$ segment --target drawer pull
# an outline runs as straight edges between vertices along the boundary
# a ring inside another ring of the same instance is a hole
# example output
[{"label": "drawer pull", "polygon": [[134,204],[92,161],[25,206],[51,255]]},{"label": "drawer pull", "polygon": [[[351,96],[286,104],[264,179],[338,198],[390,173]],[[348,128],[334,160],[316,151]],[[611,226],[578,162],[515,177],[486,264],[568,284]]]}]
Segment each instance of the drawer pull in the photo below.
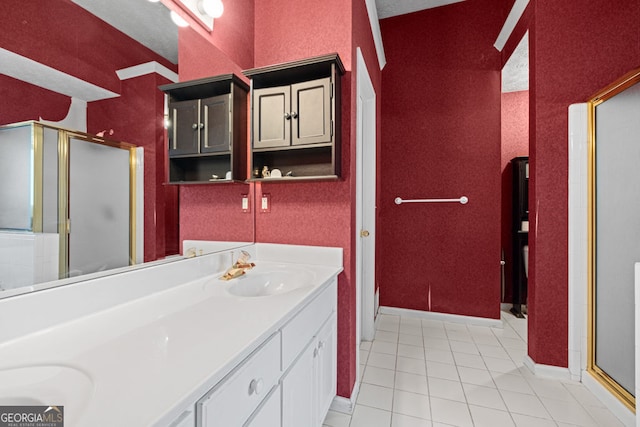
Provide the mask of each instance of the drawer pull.
[{"label": "drawer pull", "polygon": [[255,394],[258,395],[263,391],[264,386],[264,382],[262,378],[258,378],[260,379],[254,379],[250,382],[249,387],[249,395]]}]

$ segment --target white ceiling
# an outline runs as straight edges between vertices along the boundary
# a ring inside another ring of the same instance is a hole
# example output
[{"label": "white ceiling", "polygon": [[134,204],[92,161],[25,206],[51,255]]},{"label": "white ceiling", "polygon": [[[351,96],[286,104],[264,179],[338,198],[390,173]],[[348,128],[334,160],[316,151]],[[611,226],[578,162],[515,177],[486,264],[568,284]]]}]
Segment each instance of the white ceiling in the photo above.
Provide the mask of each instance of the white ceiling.
[{"label": "white ceiling", "polygon": [[[160,2],[154,3],[144,0],[72,0],[72,1],[121,31],[138,41],[174,64],[178,63],[178,32],[177,28],[170,19],[168,9]],[[503,93],[528,89],[528,39],[526,35],[502,71],[503,86]],[[375,0],[379,19],[400,15],[460,2],[465,0]]]},{"label": "white ceiling", "polygon": [[377,11],[379,19],[406,14],[459,2],[465,0],[376,0]]},{"label": "white ceiling", "polygon": [[528,31],[522,39],[508,61],[503,68],[502,73],[502,92],[512,92],[528,90],[529,88],[529,48]]},{"label": "white ceiling", "polygon": [[176,25],[171,21],[168,8],[159,2],[153,3],[147,0],[71,0],[109,24],[131,37],[174,64],[178,64],[178,30]]}]

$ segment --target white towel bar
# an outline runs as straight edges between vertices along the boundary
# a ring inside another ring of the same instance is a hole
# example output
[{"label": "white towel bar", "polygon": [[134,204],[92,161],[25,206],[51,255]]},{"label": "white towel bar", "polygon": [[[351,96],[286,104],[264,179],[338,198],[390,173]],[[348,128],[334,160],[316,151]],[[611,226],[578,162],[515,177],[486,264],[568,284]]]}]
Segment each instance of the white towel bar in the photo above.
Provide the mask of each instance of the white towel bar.
[{"label": "white towel bar", "polygon": [[456,202],[462,204],[467,204],[469,200],[467,196],[461,196],[460,198],[454,199],[416,199],[404,200],[399,197],[395,198],[395,202],[398,206],[403,203],[437,203]]}]

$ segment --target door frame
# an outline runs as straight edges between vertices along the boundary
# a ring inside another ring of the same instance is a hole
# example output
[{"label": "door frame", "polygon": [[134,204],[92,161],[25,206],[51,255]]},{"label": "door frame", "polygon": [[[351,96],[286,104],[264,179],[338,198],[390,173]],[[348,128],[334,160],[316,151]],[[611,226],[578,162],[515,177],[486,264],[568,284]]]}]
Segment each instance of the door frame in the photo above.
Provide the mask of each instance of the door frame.
[{"label": "door frame", "polygon": [[[359,366],[359,346],[362,339],[373,340],[375,329],[374,325],[375,307],[375,236],[376,164],[376,94],[360,48],[358,46],[357,50],[356,77],[356,98],[357,102],[356,115],[356,216],[355,227],[356,251],[356,299],[357,303],[356,312],[357,323],[356,328],[356,344],[357,366]],[[364,229],[369,230],[369,244],[365,250],[360,232]],[[364,284],[363,269],[368,267],[373,270],[369,276],[372,283]],[[365,198],[373,202],[373,206],[365,206],[363,202]]]}]

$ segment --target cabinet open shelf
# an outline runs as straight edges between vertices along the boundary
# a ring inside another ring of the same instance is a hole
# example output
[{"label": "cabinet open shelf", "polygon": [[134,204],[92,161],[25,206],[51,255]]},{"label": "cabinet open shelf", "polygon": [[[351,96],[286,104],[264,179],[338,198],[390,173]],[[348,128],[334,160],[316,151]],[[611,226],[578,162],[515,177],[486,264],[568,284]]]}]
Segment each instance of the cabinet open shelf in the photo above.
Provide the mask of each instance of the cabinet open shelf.
[{"label": "cabinet open shelf", "polygon": [[[200,182],[208,183],[231,182],[225,178],[226,174],[230,169],[230,160],[231,154],[223,154],[208,156],[194,156],[172,157],[169,159],[170,183]],[[221,178],[210,182],[213,175],[216,175]]]},{"label": "cabinet open shelf", "polygon": [[[254,177],[253,180],[262,180],[271,182],[292,180],[333,178],[337,178],[339,175],[335,173],[335,161],[333,147],[329,145],[318,147],[314,147],[300,148],[288,150],[272,150],[254,151],[253,156],[253,164],[254,170],[261,172],[264,166],[267,166],[269,170],[279,169],[283,175],[282,178],[268,178]],[[286,176],[290,171],[292,176]]]}]

